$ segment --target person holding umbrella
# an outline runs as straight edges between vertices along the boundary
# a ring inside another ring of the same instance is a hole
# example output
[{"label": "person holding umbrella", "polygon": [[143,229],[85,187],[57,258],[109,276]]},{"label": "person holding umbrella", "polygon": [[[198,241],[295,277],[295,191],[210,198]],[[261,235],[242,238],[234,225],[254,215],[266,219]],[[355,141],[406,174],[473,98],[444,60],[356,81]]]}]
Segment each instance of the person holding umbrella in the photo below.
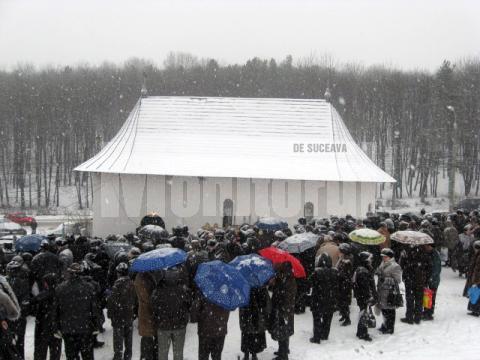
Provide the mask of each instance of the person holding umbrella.
[{"label": "person holding umbrella", "polygon": [[195,301],[198,321],[198,335],[199,339],[198,360],[208,360],[210,356],[214,360],[220,360],[227,331],[227,327],[229,316],[229,312],[239,307],[243,307],[249,305],[251,287],[243,275],[233,266],[218,260],[205,263],[199,264],[194,280],[199,290],[197,294],[198,299]]},{"label": "person holding umbrella", "polygon": [[253,254],[238,256],[229,264],[236,268],[248,282],[251,286],[250,297],[250,304],[246,307],[240,308],[241,349],[244,354],[244,360],[248,360],[251,353],[251,360],[257,360],[257,354],[263,351],[266,347],[266,338],[265,333],[267,326],[267,322],[271,307],[271,303],[268,291],[266,285],[271,278],[275,275],[272,262],[254,253]]},{"label": "person holding umbrella", "polygon": [[291,262],[286,261],[274,264],[276,271],[276,275],[273,281],[272,308],[270,316],[270,327],[269,331],[273,340],[278,341],[279,345],[275,360],[288,360],[289,348],[289,339],[294,333],[294,318],[295,298],[297,290],[297,286],[293,275]]}]

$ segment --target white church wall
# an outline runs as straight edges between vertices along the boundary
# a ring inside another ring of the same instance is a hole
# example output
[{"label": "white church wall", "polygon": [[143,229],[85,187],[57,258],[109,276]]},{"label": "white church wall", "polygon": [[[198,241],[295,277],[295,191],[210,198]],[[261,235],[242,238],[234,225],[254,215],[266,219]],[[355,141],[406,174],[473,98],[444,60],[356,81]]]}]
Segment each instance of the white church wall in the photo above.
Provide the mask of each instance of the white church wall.
[{"label": "white church wall", "polygon": [[110,233],[124,234],[129,231],[134,231],[143,215],[149,212],[157,212],[164,220],[168,230],[175,225],[186,224],[194,231],[206,223],[222,225],[225,204],[233,203],[232,218],[234,224],[253,223],[260,217],[267,216],[281,217],[293,225],[299,217],[304,216],[304,207],[307,202],[313,203],[313,216],[320,217],[349,214],[361,218],[375,202],[375,183],[332,182],[318,181],[216,178],[159,176],[145,175],[123,175],[102,173],[94,175],[94,216],[93,233],[98,236],[104,236]]}]

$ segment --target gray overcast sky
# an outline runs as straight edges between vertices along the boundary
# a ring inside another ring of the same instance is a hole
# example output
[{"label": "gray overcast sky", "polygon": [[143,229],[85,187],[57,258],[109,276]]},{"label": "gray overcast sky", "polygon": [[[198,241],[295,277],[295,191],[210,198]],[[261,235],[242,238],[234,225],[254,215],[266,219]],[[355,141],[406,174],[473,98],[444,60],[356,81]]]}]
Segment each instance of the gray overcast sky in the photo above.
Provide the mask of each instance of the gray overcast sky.
[{"label": "gray overcast sky", "polygon": [[314,54],[320,55],[327,53],[340,62],[360,62],[366,65],[383,63],[407,69],[416,68],[434,70],[445,58],[453,60],[480,55],[480,0],[347,0],[289,1],[213,0],[197,1],[177,0],[173,1],[111,0],[0,0],[0,68],[8,68],[15,64],[28,62],[39,66],[46,65],[112,62],[120,63],[131,57],[147,58],[161,65],[168,51],[187,51],[201,57],[215,58],[224,63],[242,62],[255,56],[280,60],[290,53],[296,59]]}]

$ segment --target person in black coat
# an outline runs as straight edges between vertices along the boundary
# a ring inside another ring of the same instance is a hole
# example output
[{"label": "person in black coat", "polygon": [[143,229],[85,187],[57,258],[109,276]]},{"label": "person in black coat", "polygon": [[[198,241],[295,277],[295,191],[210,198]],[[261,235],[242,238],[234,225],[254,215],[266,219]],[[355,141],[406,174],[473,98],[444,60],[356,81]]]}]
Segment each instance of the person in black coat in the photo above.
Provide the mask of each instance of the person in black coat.
[{"label": "person in black coat", "polygon": [[252,288],[250,294],[250,302],[248,306],[240,309],[240,318],[239,316],[241,335],[241,350],[244,354],[244,360],[248,360],[250,355],[252,360],[257,360],[257,354],[263,351],[266,347],[266,338],[265,333],[267,325],[267,321],[271,305],[268,291],[266,287]]},{"label": "person in black coat", "polygon": [[42,280],[45,275],[50,274],[54,274],[60,277],[63,269],[63,265],[58,256],[51,251],[51,247],[48,241],[44,240],[41,244],[41,252],[33,257],[30,267],[33,274],[34,280],[36,281],[40,291],[45,289],[42,288],[43,282]]},{"label": "person in black coat", "polygon": [[358,261],[359,265],[355,271],[353,278],[353,285],[354,295],[357,301],[357,304],[360,309],[360,314],[356,336],[360,339],[367,341],[371,341],[372,340],[368,333],[368,328],[365,319],[367,312],[367,306],[374,306],[377,300],[377,295],[372,265],[373,255],[366,251],[364,251],[358,254]]},{"label": "person in black coat", "polygon": [[291,263],[287,262],[275,264],[276,275],[273,280],[272,307],[269,322],[269,331],[273,340],[278,341],[279,347],[276,353],[276,360],[288,360],[289,348],[289,339],[294,333],[294,317],[295,299],[297,291],[297,286],[293,275]]},{"label": "person in black coat", "polygon": [[98,330],[99,325],[98,310],[96,302],[96,295],[93,286],[82,277],[82,269],[81,265],[77,263],[73,263],[68,270],[68,279],[63,282],[57,287],[55,292],[58,301],[57,306],[57,319],[59,332],[55,335],[63,337],[65,344],[65,351],[67,360],[78,360],[80,353],[83,360],[93,360],[94,356],[93,351],[93,336]]},{"label": "person in black coat", "polygon": [[59,360],[61,355],[62,340],[54,336],[57,331],[57,300],[55,294],[55,290],[58,283],[57,277],[53,274],[46,274],[43,279],[43,291],[33,297],[30,304],[32,313],[35,317],[34,344],[34,360],[47,360],[47,350],[50,354],[50,360]]},{"label": "person in black coat", "polygon": [[352,249],[350,245],[351,244],[343,243],[339,245],[340,257],[335,267],[337,268],[339,277],[339,287],[337,304],[340,315],[341,326],[347,326],[351,324],[350,315],[350,307],[352,299],[352,278],[354,271],[354,262],[352,254]]},{"label": "person in black coat", "polygon": [[25,334],[26,330],[27,318],[29,314],[29,309],[28,304],[30,300],[31,292],[29,269],[25,265],[22,256],[15,256],[10,263],[7,264],[6,270],[7,274],[6,278],[17,298],[21,311],[20,318],[17,320],[9,323],[10,329],[17,336],[16,346],[18,353],[24,358],[25,351],[24,350]]},{"label": "person in black coat", "polygon": [[113,285],[110,295],[107,300],[107,314],[111,321],[113,332],[113,340],[114,360],[130,360],[132,357],[132,348],[133,322],[135,314],[136,300],[136,294],[133,282],[128,275],[128,265],[125,263],[120,263],[117,267],[118,278]]},{"label": "person in black coat", "polygon": [[403,251],[399,261],[403,271],[402,277],[405,284],[406,312],[405,318],[399,319],[405,323],[412,324],[414,323],[419,324],[421,320],[423,311],[423,297],[424,289],[427,284],[427,274],[431,272],[432,262],[421,246],[417,246],[407,248]]},{"label": "person in black coat", "polygon": [[311,276],[312,292],[311,309],[313,317],[313,336],[309,341],[313,343],[320,343],[321,340],[328,340],[332,318],[335,310],[338,297],[339,285],[339,277],[338,270],[332,267],[332,261],[330,257],[327,253],[322,253],[318,260],[316,269]]},{"label": "person in black coat", "polygon": [[192,301],[188,274],[185,265],[180,265],[166,270],[153,273],[152,277],[155,283],[155,288],[152,293],[151,299],[153,312],[153,316],[158,336],[158,360],[168,360],[168,356],[170,344],[172,344],[174,359],[183,359],[183,352],[185,340],[186,328],[188,321],[191,303]]}]

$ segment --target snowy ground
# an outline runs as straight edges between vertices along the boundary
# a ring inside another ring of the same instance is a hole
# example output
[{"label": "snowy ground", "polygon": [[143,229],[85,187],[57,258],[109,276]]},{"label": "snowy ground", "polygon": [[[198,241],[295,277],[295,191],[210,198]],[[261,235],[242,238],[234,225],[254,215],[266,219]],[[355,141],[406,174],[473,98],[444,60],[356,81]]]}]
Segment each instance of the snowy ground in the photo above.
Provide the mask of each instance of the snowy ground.
[{"label": "snowy ground", "polygon": [[[467,300],[461,296],[465,280],[460,278],[449,269],[444,268],[438,296],[438,303],[434,322],[425,322],[420,325],[407,325],[399,322],[399,318],[404,315],[404,307],[398,311],[395,335],[382,335],[375,329],[370,331],[374,342],[368,343],[355,338],[355,325],[344,328],[339,326],[338,313],[334,316],[330,338],[319,345],[312,344],[307,340],[311,337],[312,319],[310,312],[295,317],[295,334],[291,339],[291,359],[296,360],[339,359],[343,360],[351,358],[360,359],[416,360],[443,359],[480,360],[480,319],[466,315]],[[240,335],[237,311],[231,314],[229,322],[229,332],[226,338],[223,360],[236,360],[240,354]],[[196,324],[188,324],[185,349],[185,360],[193,360],[198,358],[197,353],[198,342]],[[112,359],[112,331],[110,325],[106,324],[107,331],[102,336],[106,342],[105,347],[94,352],[96,359]],[[33,318],[30,317],[27,330],[26,350],[28,360],[33,359]],[[267,349],[258,357],[262,360],[272,359],[278,345],[267,336]],[[139,338],[135,329],[134,346],[134,360],[139,359]],[[356,323],[358,308],[352,305],[353,319]],[[381,319],[377,316],[377,324],[380,325]]]}]

